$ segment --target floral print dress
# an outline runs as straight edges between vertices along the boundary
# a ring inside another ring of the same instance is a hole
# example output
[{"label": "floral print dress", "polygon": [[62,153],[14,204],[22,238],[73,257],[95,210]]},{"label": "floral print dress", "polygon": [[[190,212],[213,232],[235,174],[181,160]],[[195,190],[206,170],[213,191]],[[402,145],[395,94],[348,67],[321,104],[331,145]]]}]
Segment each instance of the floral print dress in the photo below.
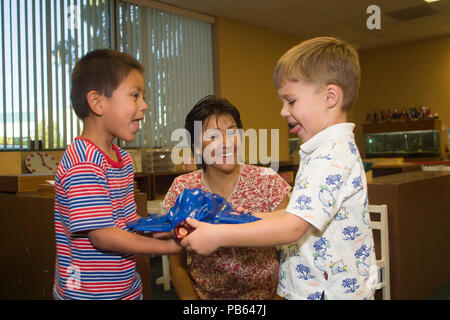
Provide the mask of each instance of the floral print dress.
[{"label": "floral print dress", "polygon": [[[197,293],[201,299],[272,299],[277,287],[278,281],[279,264],[274,248],[221,248],[211,255],[207,256],[191,254],[191,263],[189,267],[189,273],[193,281]],[[241,163],[239,177],[233,192],[228,199],[234,209],[240,206],[247,210],[254,212],[268,212],[276,209],[289,192],[291,188],[274,170]],[[166,195],[162,205],[166,211],[173,206],[178,195],[186,188],[199,188],[211,192],[203,181],[203,170],[199,170],[177,177]]]}]

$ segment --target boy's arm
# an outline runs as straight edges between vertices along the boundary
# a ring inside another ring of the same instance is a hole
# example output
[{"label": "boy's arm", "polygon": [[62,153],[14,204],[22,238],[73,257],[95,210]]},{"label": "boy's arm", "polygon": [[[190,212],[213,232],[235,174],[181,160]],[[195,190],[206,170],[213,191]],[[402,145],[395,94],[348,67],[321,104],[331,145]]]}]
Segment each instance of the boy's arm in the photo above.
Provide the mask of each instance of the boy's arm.
[{"label": "boy's arm", "polygon": [[289,196],[286,196],[274,211],[264,212],[259,212],[253,213],[253,216],[263,219],[272,218],[285,214],[285,211],[281,209],[285,209],[288,206],[289,202]]},{"label": "boy's arm", "polygon": [[220,247],[268,247],[291,243],[297,241],[310,227],[309,223],[297,216],[283,211],[274,213],[276,217],[269,219],[265,219],[250,223],[242,224],[227,224],[215,225],[202,222],[188,218],[187,220],[192,226],[196,228],[189,236],[182,240],[181,244],[188,249],[204,255],[209,255]]},{"label": "boy's arm", "polygon": [[105,228],[95,229],[87,232],[89,239],[94,247],[100,250],[117,252],[118,253],[141,254],[155,254],[157,255],[178,253],[182,251],[182,248],[178,242],[173,239],[167,240],[161,240],[148,237],[139,234],[135,234],[116,227],[109,227]]},{"label": "boy's arm", "polygon": [[64,193],[67,197],[70,217],[69,221],[71,233],[85,232],[94,247],[100,250],[117,252],[118,253],[141,254],[168,254],[180,252],[182,248],[176,241],[172,240],[166,241],[152,238],[129,232],[115,226],[112,216],[112,204],[109,190],[107,190],[108,182],[104,173],[103,169],[96,164],[88,162],[82,162],[70,168],[66,173],[64,181],[61,185],[60,192]]}]

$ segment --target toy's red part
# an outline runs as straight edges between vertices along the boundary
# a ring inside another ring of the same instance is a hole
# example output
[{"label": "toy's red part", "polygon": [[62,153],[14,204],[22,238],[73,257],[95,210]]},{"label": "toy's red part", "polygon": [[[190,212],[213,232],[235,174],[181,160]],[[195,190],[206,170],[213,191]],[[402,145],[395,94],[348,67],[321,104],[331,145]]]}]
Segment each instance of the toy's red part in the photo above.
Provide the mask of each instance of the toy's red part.
[{"label": "toy's red part", "polygon": [[184,220],[177,224],[173,230],[173,235],[176,239],[181,240],[183,239],[190,233],[194,230],[194,228],[188,224],[185,220]]}]

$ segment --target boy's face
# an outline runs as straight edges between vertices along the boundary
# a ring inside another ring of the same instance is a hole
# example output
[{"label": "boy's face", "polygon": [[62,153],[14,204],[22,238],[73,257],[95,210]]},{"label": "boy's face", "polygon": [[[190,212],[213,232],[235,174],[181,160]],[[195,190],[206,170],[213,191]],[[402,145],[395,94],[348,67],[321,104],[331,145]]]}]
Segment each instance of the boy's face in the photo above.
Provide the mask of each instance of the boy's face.
[{"label": "boy's face", "polygon": [[148,107],[143,97],[144,91],[144,80],[140,72],[133,69],[117,88],[113,92],[111,97],[102,97],[105,104],[104,121],[106,129],[111,136],[127,141],[133,141],[140,127],[139,121],[144,118],[144,111],[148,109]]},{"label": "boy's face", "polygon": [[286,80],[278,90],[278,93],[282,101],[282,105],[281,116],[286,118],[290,128],[289,132],[298,135],[303,143],[307,141],[315,135],[329,126],[327,118],[327,94],[326,90],[302,81],[296,82],[292,82]]}]

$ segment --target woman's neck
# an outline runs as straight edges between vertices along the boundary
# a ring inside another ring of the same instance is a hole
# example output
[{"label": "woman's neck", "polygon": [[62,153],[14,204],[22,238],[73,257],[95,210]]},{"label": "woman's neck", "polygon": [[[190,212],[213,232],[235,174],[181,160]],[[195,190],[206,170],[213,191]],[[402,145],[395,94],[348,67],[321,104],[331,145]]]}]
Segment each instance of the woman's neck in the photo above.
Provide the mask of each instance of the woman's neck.
[{"label": "woman's neck", "polygon": [[203,179],[209,190],[214,193],[217,194],[226,199],[230,197],[234,190],[238,180],[240,171],[240,166],[236,165],[233,170],[225,172],[213,167],[209,166],[205,169],[207,170],[203,172]]}]

